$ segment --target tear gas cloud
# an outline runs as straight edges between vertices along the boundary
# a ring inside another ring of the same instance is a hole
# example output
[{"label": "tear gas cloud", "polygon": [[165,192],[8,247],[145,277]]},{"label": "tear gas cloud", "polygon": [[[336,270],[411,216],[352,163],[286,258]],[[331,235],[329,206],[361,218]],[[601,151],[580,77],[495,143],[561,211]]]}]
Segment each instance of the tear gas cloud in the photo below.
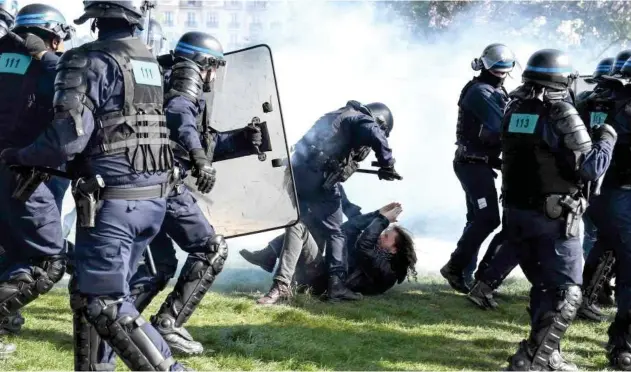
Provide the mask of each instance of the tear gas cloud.
[{"label": "tear gas cloud", "polygon": [[[366,174],[357,174],[344,184],[349,198],[368,212],[395,200],[403,204],[404,210],[400,222],[417,234],[420,272],[436,271],[446,262],[464,226],[466,210],[463,191],[452,169],[458,97],[463,86],[476,74],[470,67],[471,60],[479,56],[485,46],[495,42],[504,43],[514,51],[520,64],[524,67],[530,54],[541,48],[558,48],[568,52],[576,69],[584,73],[592,73],[603,44],[583,39],[572,31],[574,23],[581,20],[568,20],[558,24],[536,14],[524,17],[534,20],[518,29],[502,19],[485,19],[483,8],[458,16],[453,23],[461,25],[434,37],[429,41],[411,37],[403,19],[383,20],[381,4],[369,2],[335,3],[320,1],[302,1],[272,4],[273,11],[268,15],[283,24],[283,32],[264,32],[260,40],[272,47],[286,129],[290,146],[296,142],[322,114],[340,108],[350,99],[365,103],[381,101],[391,108],[396,122],[390,140],[396,160],[396,169],[404,177],[403,181],[385,182]],[[251,284],[267,277],[267,273],[247,265],[238,254],[239,248],[260,249],[281,231],[230,240],[231,252],[225,271],[217,281],[217,286],[231,286],[234,281]],[[79,15],[79,1],[41,1],[59,7],[70,20]],[[521,70],[517,67],[505,83],[509,91],[521,83]],[[374,159],[371,154],[362,167],[367,168]],[[82,27],[79,32],[84,34],[88,28]],[[496,180],[499,188],[501,177]]]}]

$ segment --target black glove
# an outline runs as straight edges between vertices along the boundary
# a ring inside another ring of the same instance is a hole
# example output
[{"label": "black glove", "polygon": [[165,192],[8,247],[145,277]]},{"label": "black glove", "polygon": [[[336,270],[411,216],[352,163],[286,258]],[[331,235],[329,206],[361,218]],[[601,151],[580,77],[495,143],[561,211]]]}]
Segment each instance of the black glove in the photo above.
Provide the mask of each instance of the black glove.
[{"label": "black glove", "polygon": [[260,128],[254,125],[248,125],[244,128],[243,132],[246,139],[246,141],[250,143],[257,148],[262,145],[262,133]]},{"label": "black glove", "polygon": [[617,139],[617,133],[613,127],[607,124],[603,124],[592,129],[592,138],[595,142],[606,141],[610,142],[615,143]]},{"label": "black glove", "polygon": [[39,37],[33,34],[28,33],[24,40],[24,44],[29,53],[30,54],[35,57],[48,50],[43,40]]},{"label": "black glove", "polygon": [[393,181],[394,180],[401,180],[403,179],[396,171],[393,166],[391,167],[381,167],[378,171],[378,178],[381,180]]},{"label": "black glove", "polygon": [[211,191],[214,186],[216,179],[216,170],[211,165],[205,154],[204,150],[200,149],[196,149],[190,152],[190,157],[193,164],[192,175],[197,178],[196,186],[201,193],[207,193]]}]

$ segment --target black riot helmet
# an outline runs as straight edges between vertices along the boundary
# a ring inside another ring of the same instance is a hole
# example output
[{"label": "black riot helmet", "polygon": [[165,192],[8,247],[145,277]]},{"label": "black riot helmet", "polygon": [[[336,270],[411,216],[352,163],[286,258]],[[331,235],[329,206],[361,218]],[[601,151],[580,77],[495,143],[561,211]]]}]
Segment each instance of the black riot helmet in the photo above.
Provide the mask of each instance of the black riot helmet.
[{"label": "black riot helmet", "polygon": [[564,90],[568,88],[574,78],[574,74],[567,54],[562,51],[554,49],[544,49],[536,52],[529,58],[527,65],[522,75],[522,81],[525,83],[532,83],[557,90]]},{"label": "black riot helmet", "polygon": [[84,0],[84,14],[73,22],[78,25],[83,24],[90,19],[122,19],[142,30],[144,29],[143,22],[144,24],[143,14],[141,10],[142,1],[135,0],[133,1],[92,1]]},{"label": "black riot helmet", "polygon": [[623,66],[630,57],[631,59],[631,49],[627,49],[620,52],[616,55],[612,68],[611,72],[611,76],[618,74],[619,74]]},{"label": "black riot helmet", "polygon": [[16,15],[18,11],[18,0],[0,0],[0,37],[4,36],[14,25]]},{"label": "black riot helmet", "polygon": [[393,116],[391,110],[384,104],[379,102],[376,102],[365,105],[365,106],[370,112],[372,116],[375,120],[381,127],[384,131],[387,137],[388,137],[393,128]]},{"label": "black riot helmet", "polygon": [[51,6],[43,4],[29,4],[20,9],[16,16],[14,27],[12,31],[16,33],[28,32],[36,34],[44,34],[58,37],[64,41],[70,40],[74,35],[75,31],[73,27],[67,24],[66,19],[59,10]]},{"label": "black riot helmet", "polygon": [[207,70],[213,67],[218,67],[225,66],[226,62],[224,58],[223,48],[220,42],[214,37],[208,34],[201,32],[194,31],[185,33],[179,40],[174,51],[175,58],[183,58],[195,62],[202,70]]},{"label": "black riot helmet", "polygon": [[607,58],[605,58],[600,61],[592,75],[592,78],[599,78],[603,76],[604,75],[609,75],[611,72],[615,59],[611,57]]}]

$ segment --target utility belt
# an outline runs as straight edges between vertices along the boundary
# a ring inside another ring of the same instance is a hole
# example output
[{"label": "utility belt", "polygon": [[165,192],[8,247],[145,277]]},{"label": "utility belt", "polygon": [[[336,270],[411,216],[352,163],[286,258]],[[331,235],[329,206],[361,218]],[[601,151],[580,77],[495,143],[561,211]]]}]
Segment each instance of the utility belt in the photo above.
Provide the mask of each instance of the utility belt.
[{"label": "utility belt", "polygon": [[459,145],[456,151],[455,162],[460,163],[481,164],[485,164],[489,165],[493,168],[500,170],[501,168],[501,160],[497,157],[490,157],[487,155],[480,155],[468,153],[467,147],[463,145]]},{"label": "utility belt", "polygon": [[539,198],[533,198],[516,203],[512,203],[505,200],[505,206],[529,210],[533,210],[541,212],[547,217],[553,220],[561,219],[565,219],[565,225],[564,234],[565,238],[573,238],[579,236],[579,228],[581,219],[587,208],[588,204],[586,199],[582,197],[578,197],[567,194],[552,194]]},{"label": "utility belt", "polygon": [[359,163],[355,161],[350,161],[346,164],[339,164],[330,168],[334,168],[333,169],[325,173],[325,180],[322,187],[327,190],[333,189],[337,183],[345,182],[351,176],[356,172],[359,167]]}]

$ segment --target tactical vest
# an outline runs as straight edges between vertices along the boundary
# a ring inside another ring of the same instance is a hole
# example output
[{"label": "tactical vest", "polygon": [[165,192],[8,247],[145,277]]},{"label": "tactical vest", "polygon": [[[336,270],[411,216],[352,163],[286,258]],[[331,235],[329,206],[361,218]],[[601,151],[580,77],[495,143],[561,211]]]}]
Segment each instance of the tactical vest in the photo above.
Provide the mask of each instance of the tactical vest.
[{"label": "tactical vest", "polygon": [[104,53],[116,61],[123,75],[123,92],[124,97],[123,107],[119,110],[104,113],[99,107],[94,110],[95,130],[89,155],[92,157],[125,153],[134,171],[140,173],[169,171],[173,165],[173,155],[166,125],[166,119],[163,114],[163,78],[156,60],[139,38],[96,41],[82,45],[77,49],[86,53],[95,51]]},{"label": "tactical vest", "polygon": [[613,112],[615,103],[606,97],[596,94],[592,94],[592,96],[585,100],[580,106],[579,113],[583,122],[591,134],[594,128],[603,124],[608,120],[611,121],[615,115]]},{"label": "tactical vest", "polygon": [[[550,103],[544,103],[535,99],[514,102],[506,112],[502,122],[503,182],[502,189],[505,206],[523,209],[537,209],[542,208],[545,197],[551,194],[574,194],[580,189],[578,178],[574,170],[564,166],[564,154],[562,150],[553,152],[543,138],[544,131],[554,131],[548,118]],[[563,147],[563,139],[559,138],[559,147]]]},{"label": "tactical vest", "polygon": [[51,121],[53,117],[52,102],[53,91],[50,92],[50,97],[38,97],[37,92],[38,83],[42,74],[42,66],[40,61],[32,58],[24,46],[19,44],[20,36],[11,33],[0,39],[0,91],[0,149],[11,147],[23,147],[33,142]]},{"label": "tactical vest", "polygon": [[602,185],[613,187],[619,187],[625,185],[631,185],[631,96],[617,99],[611,103],[613,107],[611,111],[611,119],[607,124],[611,124],[618,133],[618,139],[615,146],[611,162]]},{"label": "tactical vest", "polygon": [[[470,88],[479,83],[484,84],[478,77],[475,77],[465,85],[461,92],[458,102],[458,114],[456,130],[456,136],[458,144],[465,145],[472,145],[479,148],[484,146],[479,138],[480,131],[483,124],[478,118],[471,114],[466,112],[462,107],[462,101]],[[507,97],[508,94],[503,86],[502,89]]]}]

